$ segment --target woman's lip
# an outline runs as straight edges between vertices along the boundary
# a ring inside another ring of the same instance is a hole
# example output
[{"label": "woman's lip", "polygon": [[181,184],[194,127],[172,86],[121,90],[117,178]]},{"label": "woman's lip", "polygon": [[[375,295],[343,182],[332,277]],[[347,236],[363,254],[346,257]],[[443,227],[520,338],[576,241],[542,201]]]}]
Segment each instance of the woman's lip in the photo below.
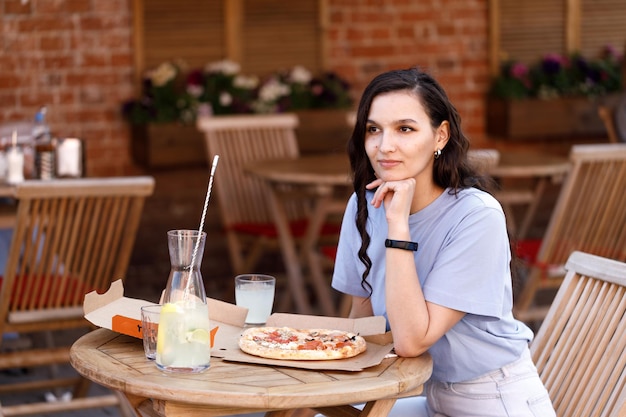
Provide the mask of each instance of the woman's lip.
[{"label": "woman's lip", "polygon": [[379,160],[378,163],[382,168],[392,168],[400,164],[400,161],[394,160]]}]

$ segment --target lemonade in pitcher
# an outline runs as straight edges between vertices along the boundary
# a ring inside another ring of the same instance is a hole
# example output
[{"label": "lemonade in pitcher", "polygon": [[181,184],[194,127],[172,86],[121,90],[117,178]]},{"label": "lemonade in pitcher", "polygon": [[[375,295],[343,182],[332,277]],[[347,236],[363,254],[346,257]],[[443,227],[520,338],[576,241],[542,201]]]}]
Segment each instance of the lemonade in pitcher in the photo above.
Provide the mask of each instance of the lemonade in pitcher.
[{"label": "lemonade in pitcher", "polygon": [[167,284],[162,301],[163,306],[160,314],[157,341],[156,364],[159,369],[172,372],[200,372],[210,367],[210,328],[209,315],[204,286],[200,270],[200,261],[204,248],[206,233],[190,230],[173,230],[168,232],[168,242],[171,264],[171,268]]},{"label": "lemonade in pitcher", "polygon": [[193,372],[199,372],[209,367],[210,359],[210,342],[208,305],[200,303],[187,303],[183,301],[164,304],[160,314],[157,344],[156,363],[159,368],[166,371]]}]

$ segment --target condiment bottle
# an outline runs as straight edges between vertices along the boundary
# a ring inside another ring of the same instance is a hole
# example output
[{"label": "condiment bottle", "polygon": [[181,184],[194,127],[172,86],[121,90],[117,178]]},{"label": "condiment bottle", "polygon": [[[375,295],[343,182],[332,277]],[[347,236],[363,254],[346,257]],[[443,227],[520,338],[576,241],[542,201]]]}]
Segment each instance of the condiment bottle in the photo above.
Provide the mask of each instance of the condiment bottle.
[{"label": "condiment bottle", "polygon": [[17,145],[17,132],[14,131],[12,138],[12,146],[8,148],[6,156],[7,168],[7,182],[10,184],[16,184],[24,181],[24,155],[20,148]]},{"label": "condiment bottle", "polygon": [[46,107],[42,107],[36,114],[32,132],[33,139],[35,144],[35,166],[37,178],[47,180],[55,177],[56,167],[56,141],[50,136],[50,130],[45,118],[47,112]]}]

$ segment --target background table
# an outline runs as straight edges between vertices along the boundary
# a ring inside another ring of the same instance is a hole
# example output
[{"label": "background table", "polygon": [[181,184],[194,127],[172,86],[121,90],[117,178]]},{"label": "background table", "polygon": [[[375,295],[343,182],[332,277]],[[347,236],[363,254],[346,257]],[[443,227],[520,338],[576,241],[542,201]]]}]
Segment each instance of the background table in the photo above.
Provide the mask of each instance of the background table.
[{"label": "background table", "polygon": [[153,362],[145,358],[141,340],[103,329],[99,329],[80,338],[72,347],[70,355],[72,366],[85,377],[111,389],[123,392],[135,408],[148,415],[171,416],[213,416],[276,410],[272,415],[287,416],[296,408],[315,408],[326,413],[346,416],[346,405],[367,402],[362,415],[385,416],[397,398],[421,394],[423,384],[429,379],[432,371],[432,360],[428,354],[413,358],[387,358],[379,365],[359,372],[307,370],[285,367],[278,367],[229,362],[212,357],[210,370],[197,374],[177,374],[160,372]]},{"label": "background table", "polygon": [[[570,166],[568,159],[564,157],[533,153],[511,152],[501,154],[500,163],[489,172],[494,178],[504,181],[526,179],[531,181],[532,185],[528,187],[518,188],[509,188],[505,185],[502,189],[496,192],[495,196],[503,206],[507,215],[507,224],[509,231],[517,238],[525,238],[537,212],[539,205],[543,199],[546,188],[550,183],[561,183],[568,171]],[[527,207],[518,227],[514,218],[512,205],[526,205]]]}]

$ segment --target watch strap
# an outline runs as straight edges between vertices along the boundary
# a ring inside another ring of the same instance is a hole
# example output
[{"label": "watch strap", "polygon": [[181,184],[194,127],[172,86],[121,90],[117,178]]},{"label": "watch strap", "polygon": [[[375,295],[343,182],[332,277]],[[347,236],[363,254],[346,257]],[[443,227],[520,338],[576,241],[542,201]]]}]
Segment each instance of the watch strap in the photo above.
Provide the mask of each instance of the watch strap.
[{"label": "watch strap", "polygon": [[405,249],[403,250],[417,251],[418,249],[418,243],[416,242],[387,239],[385,241],[385,247],[390,248]]}]

